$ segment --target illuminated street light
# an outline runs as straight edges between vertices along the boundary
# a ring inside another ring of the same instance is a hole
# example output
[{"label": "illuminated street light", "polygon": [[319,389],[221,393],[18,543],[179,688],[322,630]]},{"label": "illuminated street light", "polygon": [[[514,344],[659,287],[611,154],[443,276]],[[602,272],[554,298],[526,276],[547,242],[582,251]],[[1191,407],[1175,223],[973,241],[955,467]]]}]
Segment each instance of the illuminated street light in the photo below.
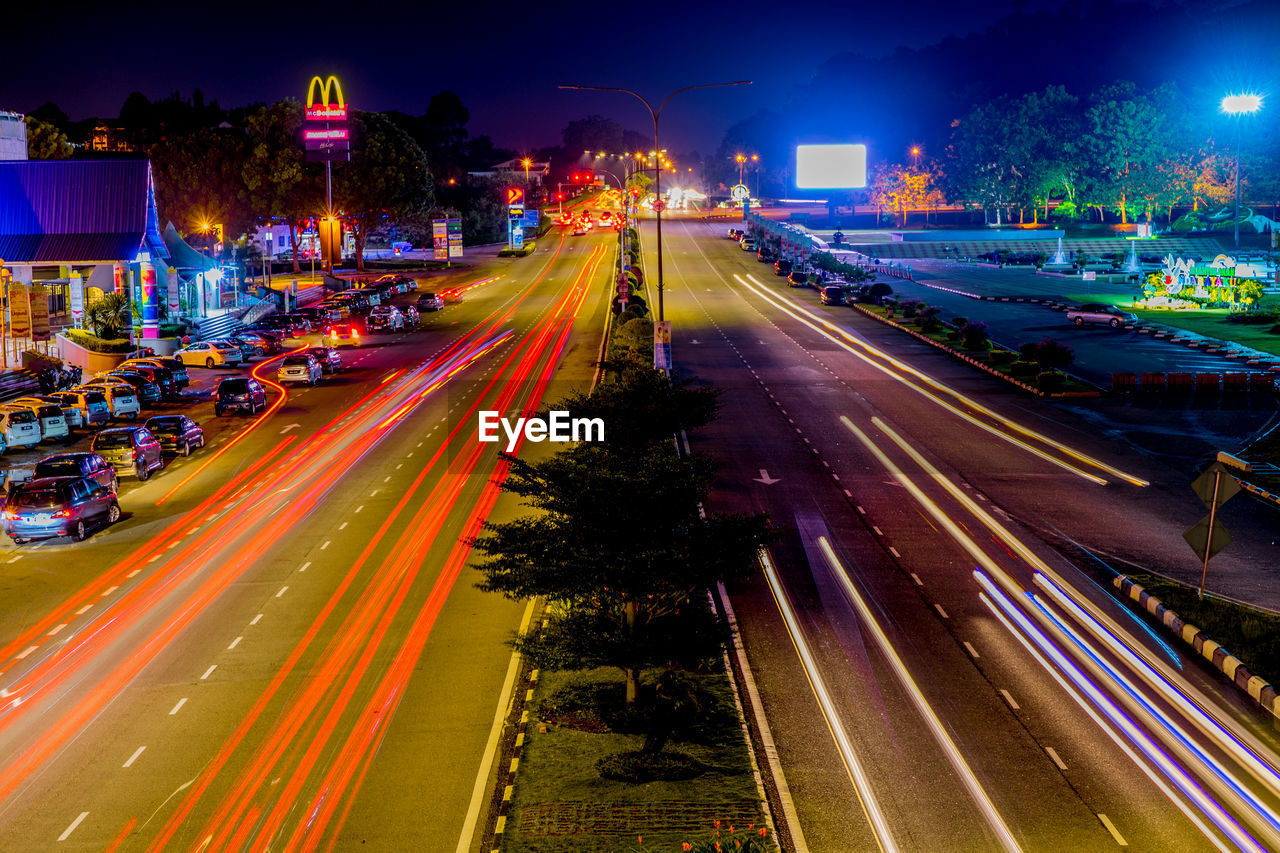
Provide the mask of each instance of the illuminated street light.
[{"label": "illuminated street light", "polygon": [[918,171],[918,160],[920,152],[920,148],[917,146],[911,146],[910,152],[913,162],[913,171]]},{"label": "illuminated street light", "polygon": [[1239,249],[1240,177],[1241,117],[1247,114],[1252,114],[1258,112],[1264,103],[1260,95],[1249,93],[1224,96],[1221,102],[1220,108],[1223,113],[1235,116],[1236,120],[1237,140],[1235,160],[1235,213],[1233,218],[1234,226],[1234,248]]},{"label": "illuminated street light", "polygon": [[[659,142],[659,122],[662,112],[670,101],[677,95],[690,90],[707,88],[749,85],[751,81],[744,80],[724,83],[702,84],[680,88],[668,94],[656,110],[648,100],[633,90],[625,88],[576,85],[559,85],[559,89],[609,91],[622,92],[631,95],[642,102],[650,113],[653,124],[655,157],[661,150]],[[663,289],[664,291],[661,215],[660,168],[655,168],[655,198],[656,240],[658,264],[657,290],[658,294],[658,321],[664,321]]]},{"label": "illuminated street light", "polygon": [[526,179],[526,188],[529,183],[529,172],[531,164],[531,158],[525,158],[521,161],[524,168]]}]

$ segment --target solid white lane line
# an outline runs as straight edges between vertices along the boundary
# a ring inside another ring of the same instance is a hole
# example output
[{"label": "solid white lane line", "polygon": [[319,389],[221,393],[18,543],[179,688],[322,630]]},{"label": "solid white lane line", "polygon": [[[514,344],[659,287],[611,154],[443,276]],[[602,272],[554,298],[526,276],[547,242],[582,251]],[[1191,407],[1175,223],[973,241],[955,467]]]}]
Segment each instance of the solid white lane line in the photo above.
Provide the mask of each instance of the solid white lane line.
[{"label": "solid white lane line", "polygon": [[174,706],[169,713],[170,716],[177,714],[187,701],[187,697],[183,697]]},{"label": "solid white lane line", "polygon": [[289,587],[286,585],[281,588],[277,593],[275,597],[278,598],[282,597]]},{"label": "solid white lane line", "polygon": [[968,641],[964,641],[963,644],[966,649],[971,656],[976,659],[980,657],[979,653],[977,651]]},{"label": "solid white lane line", "polygon": [[1000,692],[1014,711],[1020,710],[1020,707],[1009,692],[1005,689],[1000,689]]},{"label": "solid white lane line", "polygon": [[260,613],[253,618],[249,624],[251,626],[256,625],[260,621],[264,614]]},{"label": "solid white lane line", "polygon": [[312,563],[308,561],[301,565],[298,571],[301,573],[306,571]]},{"label": "solid white lane line", "polygon": [[1060,757],[1054,748],[1050,747],[1045,747],[1046,752],[1060,770],[1064,771],[1068,770],[1067,766]]},{"label": "solid white lane line", "polygon": [[201,680],[206,680],[216,669],[218,665],[214,664],[209,667],[201,677]]},{"label": "solid white lane line", "polygon": [[1128,846],[1127,842],[1107,816],[1102,813],[1098,813],[1098,817],[1103,824],[1116,841],[1118,845],[1124,847]]},{"label": "solid white lane line", "polygon": [[64,841],[70,836],[83,820],[87,817],[89,813],[87,810],[79,814],[57,839],[59,842]]},{"label": "solid white lane line", "polygon": [[144,746],[140,746],[122,766],[124,768],[129,768],[143,752],[147,748]]},{"label": "solid white lane line", "polygon": [[231,650],[237,647],[242,640],[244,636],[238,636],[232,641],[228,647],[228,650]]}]

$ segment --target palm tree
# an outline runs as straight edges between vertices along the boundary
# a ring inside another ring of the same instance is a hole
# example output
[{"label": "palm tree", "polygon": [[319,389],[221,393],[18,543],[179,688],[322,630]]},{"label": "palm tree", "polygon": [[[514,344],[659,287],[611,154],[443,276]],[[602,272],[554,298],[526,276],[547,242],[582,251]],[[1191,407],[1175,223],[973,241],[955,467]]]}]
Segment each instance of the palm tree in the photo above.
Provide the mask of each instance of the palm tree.
[{"label": "palm tree", "polygon": [[130,302],[124,294],[116,293],[108,293],[86,307],[85,318],[97,337],[104,339],[118,339],[127,326],[130,315]]}]

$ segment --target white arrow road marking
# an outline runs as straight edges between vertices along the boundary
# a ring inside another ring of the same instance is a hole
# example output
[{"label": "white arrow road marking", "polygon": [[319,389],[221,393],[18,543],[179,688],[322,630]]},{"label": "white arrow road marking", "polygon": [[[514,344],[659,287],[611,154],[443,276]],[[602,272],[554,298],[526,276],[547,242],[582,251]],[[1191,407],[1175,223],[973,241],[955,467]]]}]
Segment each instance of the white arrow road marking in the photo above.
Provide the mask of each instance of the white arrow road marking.
[{"label": "white arrow road marking", "polygon": [[766,469],[760,469],[760,478],[754,478],[754,481],[769,485],[780,481],[780,479],[770,477]]},{"label": "white arrow road marking", "polygon": [[280,434],[284,434],[295,428],[300,428],[302,424],[295,423],[287,425],[281,429]]}]

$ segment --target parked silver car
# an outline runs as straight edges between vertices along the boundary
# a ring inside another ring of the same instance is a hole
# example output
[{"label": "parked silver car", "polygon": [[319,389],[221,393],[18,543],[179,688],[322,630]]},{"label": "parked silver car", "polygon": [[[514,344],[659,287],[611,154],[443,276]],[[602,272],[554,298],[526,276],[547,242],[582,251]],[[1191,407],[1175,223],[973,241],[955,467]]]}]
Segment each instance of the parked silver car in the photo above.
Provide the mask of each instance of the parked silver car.
[{"label": "parked silver car", "polygon": [[1112,305],[1101,303],[1086,303],[1076,308],[1068,309],[1066,318],[1077,326],[1082,326],[1086,323],[1108,325],[1115,328],[1123,324],[1133,323],[1137,321],[1137,316],[1131,312],[1124,311]]}]

